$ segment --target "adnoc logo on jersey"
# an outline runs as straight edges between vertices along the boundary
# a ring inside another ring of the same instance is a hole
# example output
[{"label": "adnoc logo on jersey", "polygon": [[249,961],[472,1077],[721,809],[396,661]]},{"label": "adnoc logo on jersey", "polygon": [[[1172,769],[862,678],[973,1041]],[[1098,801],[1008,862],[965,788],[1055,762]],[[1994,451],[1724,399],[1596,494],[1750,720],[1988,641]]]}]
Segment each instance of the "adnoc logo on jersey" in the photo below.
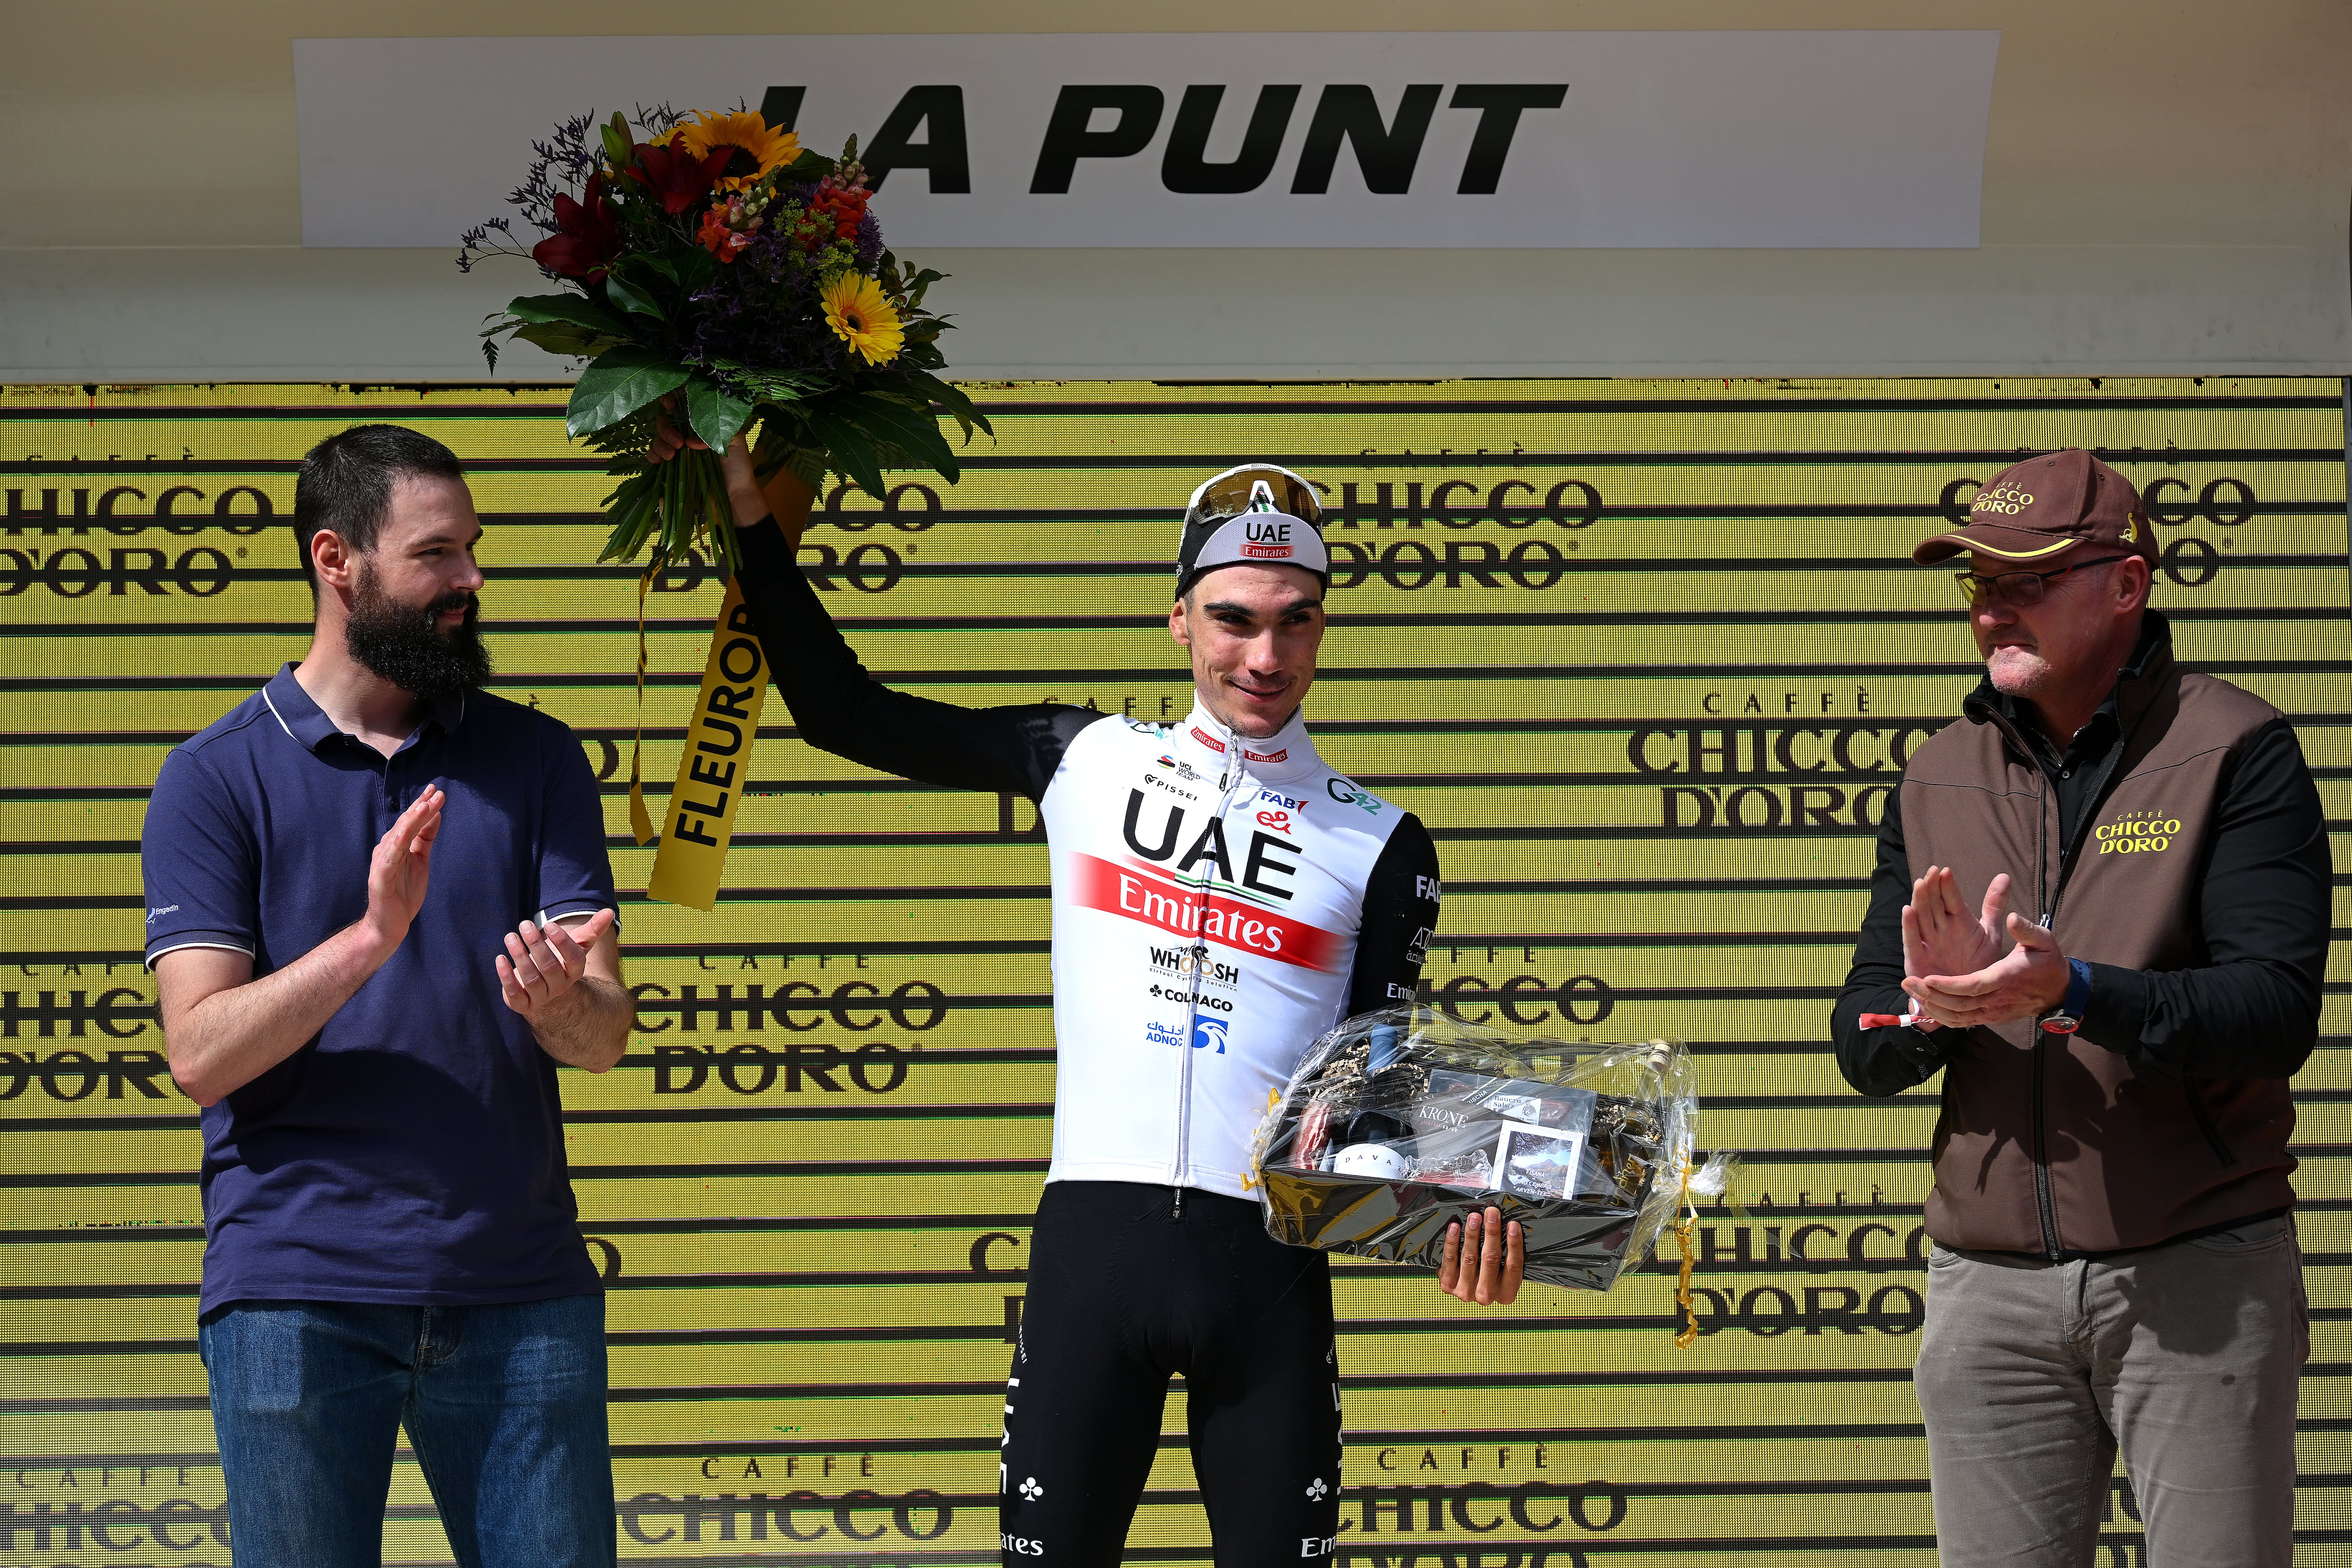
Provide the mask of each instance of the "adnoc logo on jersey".
[{"label": "adnoc logo on jersey", "polygon": [[508,177],[477,155],[481,145],[520,145],[588,107],[744,100],[807,146],[833,151],[853,133],[900,253],[936,247],[1973,247],[1979,241],[1984,152],[2000,33],[1990,30],[1831,30],[309,38],[293,43],[304,245],[442,247],[505,197]]},{"label": "adnoc logo on jersey", "polygon": [[1192,1047],[1197,1049],[1214,1045],[1214,1054],[1225,1054],[1229,1025],[1226,1020],[1203,1017],[1195,1017],[1193,1028]]},{"label": "adnoc logo on jersey", "polygon": [[1149,1020],[1146,1026],[1146,1044],[1181,1048],[1185,1043],[1184,1034],[1181,1026]]}]

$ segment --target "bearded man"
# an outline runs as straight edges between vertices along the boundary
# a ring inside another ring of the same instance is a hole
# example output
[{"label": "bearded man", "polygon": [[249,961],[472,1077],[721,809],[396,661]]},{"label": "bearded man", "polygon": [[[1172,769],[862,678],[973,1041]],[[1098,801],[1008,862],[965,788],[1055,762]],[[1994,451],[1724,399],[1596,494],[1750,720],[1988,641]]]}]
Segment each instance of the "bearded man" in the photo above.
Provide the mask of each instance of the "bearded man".
[{"label": "bearded man", "polygon": [[293,529],[316,608],[308,654],[164,759],[144,824],[147,944],[174,1081],[203,1108],[205,1249],[198,1324],[239,1568],[376,1564],[395,1442],[404,1424],[459,1562],[492,1565],[610,1564],[615,1560],[601,1282],[580,1234],[563,1151],[559,1064],[602,1073],[621,1058],[629,1027],[600,795],[577,740],[556,720],[480,691],[491,667],[477,630],[480,525],[456,457],[430,437],[382,424],[348,429],[309,452],[297,483]]}]

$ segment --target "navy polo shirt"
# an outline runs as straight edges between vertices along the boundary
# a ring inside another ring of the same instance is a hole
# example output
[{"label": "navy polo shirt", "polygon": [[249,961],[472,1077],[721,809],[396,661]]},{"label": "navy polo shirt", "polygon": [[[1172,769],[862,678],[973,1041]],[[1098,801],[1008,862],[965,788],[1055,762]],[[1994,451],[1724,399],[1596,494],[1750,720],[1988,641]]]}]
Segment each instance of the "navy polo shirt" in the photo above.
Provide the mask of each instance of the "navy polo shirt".
[{"label": "navy polo shirt", "polygon": [[286,666],[266,687],[166,757],[151,799],[142,837],[149,960],[193,945],[249,952],[257,978],[292,963],[364,914],[371,853],[404,808],[436,782],[447,794],[424,904],[397,951],[301,1049],[202,1113],[205,1146],[201,1182],[207,1237],[200,1313],[236,1300],[271,1299],[434,1305],[492,1304],[593,1292],[602,1288],[581,1237],[565,1161],[557,1065],[503,999],[493,962],[517,923],[616,906],[597,784],[575,736],[555,719],[479,691],[440,701],[392,758],[338,731]]}]

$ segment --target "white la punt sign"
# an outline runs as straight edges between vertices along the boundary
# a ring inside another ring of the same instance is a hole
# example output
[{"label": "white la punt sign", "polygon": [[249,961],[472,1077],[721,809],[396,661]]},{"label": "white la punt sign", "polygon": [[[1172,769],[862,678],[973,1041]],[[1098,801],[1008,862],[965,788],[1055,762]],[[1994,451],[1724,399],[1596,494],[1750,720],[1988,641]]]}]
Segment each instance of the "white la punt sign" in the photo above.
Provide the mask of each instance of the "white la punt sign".
[{"label": "white la punt sign", "polygon": [[1983,158],[1999,34],[1985,30],[312,39],[295,44],[305,245],[444,247],[477,221],[503,213],[533,141],[562,117],[667,101],[680,107],[765,106],[823,151],[855,132],[884,175],[879,214],[894,247],[1971,247],[1978,244]]}]

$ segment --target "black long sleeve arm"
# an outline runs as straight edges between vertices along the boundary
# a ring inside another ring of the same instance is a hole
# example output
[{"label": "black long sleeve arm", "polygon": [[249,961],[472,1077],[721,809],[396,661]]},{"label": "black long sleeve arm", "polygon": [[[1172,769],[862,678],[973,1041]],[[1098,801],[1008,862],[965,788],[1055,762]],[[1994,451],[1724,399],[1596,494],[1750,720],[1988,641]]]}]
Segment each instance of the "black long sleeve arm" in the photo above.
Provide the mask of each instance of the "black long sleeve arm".
[{"label": "black long sleeve arm", "polygon": [[1911,1003],[1900,987],[1904,975],[1900,913],[1910,899],[1913,883],[1901,821],[1899,789],[1887,793],[1878,835],[1869,910],[1860,931],[1846,983],[1832,1009],[1832,1031],[1839,1065],[1850,1086],[1868,1096],[1886,1098],[1925,1081],[1944,1066],[1948,1053],[1941,1031],[1928,1032],[1905,1027],[1863,1028],[1859,1016],[1865,1012],[1902,1015]]},{"label": "black long sleeve arm", "polygon": [[2284,1079],[2298,1071],[2315,1047],[2330,931],[2332,860],[2321,802],[2292,726],[2282,717],[2250,740],[2223,786],[2210,854],[2200,888],[2200,916],[2207,963],[2176,972],[2139,971],[2096,963],[2081,1032],[2084,1038],[2126,1058],[2136,1077],[2157,1083],[2192,1079]]},{"label": "black long sleeve arm", "polygon": [[776,525],[765,520],[738,532],[742,592],[776,684],[803,740],[821,749],[881,772],[948,787],[1042,798],[1074,736],[1105,716],[1084,708],[1047,703],[972,710],[896,690],[874,680],[837,630]]},{"label": "black long sleeve arm", "polygon": [[1412,1001],[1439,916],[1441,894],[1438,858],[1431,836],[1417,817],[1409,812],[1399,821],[1376,860],[1365,887],[1361,921],[1350,980],[1347,1016]]}]

